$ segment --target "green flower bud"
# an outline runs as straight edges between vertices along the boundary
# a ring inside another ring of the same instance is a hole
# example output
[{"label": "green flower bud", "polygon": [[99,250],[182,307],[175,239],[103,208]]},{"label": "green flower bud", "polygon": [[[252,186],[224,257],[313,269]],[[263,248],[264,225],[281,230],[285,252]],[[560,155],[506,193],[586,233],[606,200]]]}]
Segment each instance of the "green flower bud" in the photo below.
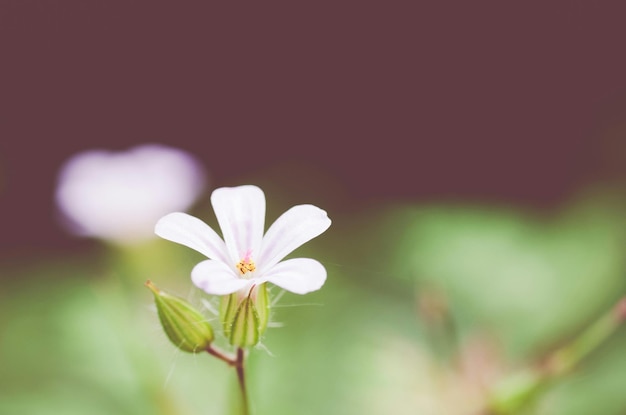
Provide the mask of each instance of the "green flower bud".
[{"label": "green flower bud", "polygon": [[186,301],[180,298],[168,294],[160,290],[148,280],[145,285],[153,292],[158,313],[161,324],[167,336],[172,343],[181,350],[186,352],[195,353],[204,351],[214,339],[213,331],[211,326],[200,312],[195,309]]},{"label": "green flower bud", "polygon": [[262,284],[256,288],[256,292],[255,307],[257,311],[259,318],[259,334],[262,335],[267,327],[269,319],[270,309],[269,296],[267,290],[267,284]]},{"label": "green flower bud", "polygon": [[259,317],[254,304],[250,297],[246,297],[240,304],[234,316],[230,336],[230,343],[235,346],[242,347],[252,346],[258,343],[259,337]]},{"label": "green flower bud", "polygon": [[252,288],[245,297],[240,293],[235,293],[222,297],[220,307],[220,315],[223,325],[224,334],[233,346],[242,347],[252,346],[258,343],[260,336],[264,333],[268,323],[269,317],[269,299],[265,283]]}]

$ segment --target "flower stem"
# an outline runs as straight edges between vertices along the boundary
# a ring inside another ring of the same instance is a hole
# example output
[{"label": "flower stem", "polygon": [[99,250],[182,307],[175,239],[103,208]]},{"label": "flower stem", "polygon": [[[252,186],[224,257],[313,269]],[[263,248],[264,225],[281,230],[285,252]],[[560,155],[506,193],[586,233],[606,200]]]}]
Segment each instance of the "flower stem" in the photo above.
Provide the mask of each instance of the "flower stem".
[{"label": "flower stem", "polygon": [[484,413],[491,415],[506,415],[516,413],[523,407],[533,402],[549,383],[573,371],[582,361],[602,344],[626,322],[626,297],[624,297],[610,310],[601,316],[570,343],[556,350],[549,355],[546,361],[526,369],[507,378],[494,388],[489,406]]},{"label": "flower stem", "polygon": [[240,388],[242,401],[242,415],[248,415],[250,414],[246,388],[244,366],[245,354],[243,348],[238,348],[237,351],[236,357],[231,357],[220,350],[209,345],[205,350],[213,356],[223,361],[232,367],[235,367],[237,373],[238,383]]},{"label": "flower stem", "polygon": [[238,362],[238,361],[234,359],[236,358],[230,357],[223,352],[209,345],[206,349],[207,352],[228,364],[230,366],[237,366]]},{"label": "flower stem", "polygon": [[585,330],[573,341],[568,345],[554,352],[547,362],[545,368],[549,374],[554,377],[568,373],[573,369],[588,355],[596,349],[610,337],[626,320],[626,297],[623,297],[616,305],[597,320]]},{"label": "flower stem", "polygon": [[245,357],[244,355],[244,351],[242,348],[238,348],[237,351],[236,365],[235,365],[242,398],[242,415],[250,415],[249,406],[245,381],[244,362]]}]

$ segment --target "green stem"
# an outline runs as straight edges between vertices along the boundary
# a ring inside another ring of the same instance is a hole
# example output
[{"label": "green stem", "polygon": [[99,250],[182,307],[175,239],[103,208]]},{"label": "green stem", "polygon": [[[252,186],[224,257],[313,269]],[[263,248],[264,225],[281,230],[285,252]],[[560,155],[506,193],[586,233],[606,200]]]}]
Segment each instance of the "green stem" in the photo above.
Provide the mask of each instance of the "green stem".
[{"label": "green stem", "polygon": [[557,376],[565,374],[574,368],[587,356],[592,352],[613,334],[621,325],[624,321],[626,314],[624,310],[626,307],[626,298],[619,301],[616,306],[599,318],[580,335],[569,344],[554,352],[547,362],[547,370],[551,376]]},{"label": "green stem", "polygon": [[505,379],[493,389],[488,409],[483,413],[487,414],[504,415],[517,413],[520,409],[532,403],[547,385],[552,381],[567,374],[578,366],[581,361],[595,350],[609,338],[626,320],[626,298],[623,298],[608,312],[603,315],[587,328],[576,338],[570,343],[554,351],[549,357],[544,365],[528,368]]}]

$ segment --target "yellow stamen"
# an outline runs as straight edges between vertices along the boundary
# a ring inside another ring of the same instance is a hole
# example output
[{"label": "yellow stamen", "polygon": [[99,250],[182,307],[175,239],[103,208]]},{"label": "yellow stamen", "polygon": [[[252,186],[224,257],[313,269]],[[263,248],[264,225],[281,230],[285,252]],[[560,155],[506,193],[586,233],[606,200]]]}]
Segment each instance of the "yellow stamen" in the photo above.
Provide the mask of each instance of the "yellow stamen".
[{"label": "yellow stamen", "polygon": [[245,259],[240,261],[236,266],[242,275],[253,272],[256,270],[256,266],[255,266],[254,262],[249,259]]}]

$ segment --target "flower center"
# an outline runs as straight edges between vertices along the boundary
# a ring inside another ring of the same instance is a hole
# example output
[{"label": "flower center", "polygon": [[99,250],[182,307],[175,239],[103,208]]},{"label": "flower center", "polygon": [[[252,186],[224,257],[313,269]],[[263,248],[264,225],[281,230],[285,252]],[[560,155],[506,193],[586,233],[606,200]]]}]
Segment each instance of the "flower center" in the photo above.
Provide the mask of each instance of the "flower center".
[{"label": "flower center", "polygon": [[236,266],[242,275],[253,272],[256,270],[256,266],[254,262],[248,258],[244,258],[246,259],[241,260]]},{"label": "flower center", "polygon": [[254,262],[254,261],[251,260],[251,250],[248,250],[245,255],[243,259],[236,265],[236,267],[240,272],[243,275],[254,272],[256,270],[256,266]]}]

